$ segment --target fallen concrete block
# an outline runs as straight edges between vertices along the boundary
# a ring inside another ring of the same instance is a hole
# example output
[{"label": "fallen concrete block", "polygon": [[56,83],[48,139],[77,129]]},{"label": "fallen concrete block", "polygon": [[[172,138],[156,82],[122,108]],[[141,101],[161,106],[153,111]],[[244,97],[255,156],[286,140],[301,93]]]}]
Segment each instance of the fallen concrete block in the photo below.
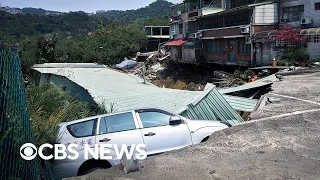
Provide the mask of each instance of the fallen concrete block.
[{"label": "fallen concrete block", "polygon": [[[134,152],[131,157],[127,157],[126,153],[125,152],[121,160],[121,166],[125,174],[138,171],[142,170],[141,169],[141,167],[139,163],[138,159],[136,159],[136,156]],[[130,146],[126,148],[128,149],[128,152],[130,152],[131,148],[131,146]]]}]

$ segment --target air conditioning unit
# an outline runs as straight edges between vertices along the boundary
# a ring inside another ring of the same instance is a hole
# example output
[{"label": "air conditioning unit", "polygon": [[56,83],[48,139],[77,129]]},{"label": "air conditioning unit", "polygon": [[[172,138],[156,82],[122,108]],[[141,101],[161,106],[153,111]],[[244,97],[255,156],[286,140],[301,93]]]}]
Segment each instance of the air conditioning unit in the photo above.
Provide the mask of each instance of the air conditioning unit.
[{"label": "air conditioning unit", "polygon": [[302,20],[301,18],[301,23],[302,25],[306,25],[311,24],[311,20],[308,18],[303,18]]},{"label": "air conditioning unit", "polygon": [[193,38],[197,39],[202,37],[203,36],[202,32],[196,32],[198,33],[193,33]]},{"label": "air conditioning unit", "polygon": [[248,26],[244,27],[241,27],[240,30],[241,30],[241,34],[249,34],[250,32],[250,27]]},{"label": "air conditioning unit", "polygon": [[286,18],[281,18],[280,21],[280,23],[285,23],[289,20]]},{"label": "air conditioning unit", "polygon": [[247,36],[245,40],[246,44],[251,44],[252,42],[252,38],[248,37]]},{"label": "air conditioning unit", "polygon": [[194,39],[198,38],[197,35],[197,33],[193,33],[193,38],[196,38]]}]

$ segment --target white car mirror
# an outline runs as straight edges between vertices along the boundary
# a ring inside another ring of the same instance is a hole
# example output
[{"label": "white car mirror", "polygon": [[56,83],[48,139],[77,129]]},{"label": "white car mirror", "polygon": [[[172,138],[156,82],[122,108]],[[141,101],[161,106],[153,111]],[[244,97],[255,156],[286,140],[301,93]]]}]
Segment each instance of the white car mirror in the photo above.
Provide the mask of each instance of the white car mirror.
[{"label": "white car mirror", "polygon": [[172,116],[174,117],[170,117],[169,121],[169,125],[178,125],[182,123],[182,119],[178,116]]}]

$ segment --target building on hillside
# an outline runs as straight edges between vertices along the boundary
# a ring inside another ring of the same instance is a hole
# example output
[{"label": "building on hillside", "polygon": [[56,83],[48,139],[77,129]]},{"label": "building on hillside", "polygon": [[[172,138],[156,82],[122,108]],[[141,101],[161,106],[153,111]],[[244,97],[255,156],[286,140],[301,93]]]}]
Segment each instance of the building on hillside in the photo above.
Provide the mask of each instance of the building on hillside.
[{"label": "building on hillside", "polygon": [[3,11],[5,11],[12,14],[19,14],[23,13],[22,9],[18,8],[16,8],[12,7],[12,8],[8,6],[2,7],[0,5],[0,10]]},{"label": "building on hillside", "polygon": [[172,55],[171,60],[184,63],[191,63],[195,64],[202,63],[212,63],[226,65],[230,65],[251,66],[255,65],[252,42],[254,33],[264,31],[273,30],[278,22],[278,3],[268,0],[186,0],[179,4],[171,7],[173,12],[170,17],[171,31],[171,36],[172,42],[168,43]]},{"label": "building on hillside", "polygon": [[107,12],[106,10],[100,10],[96,11],[96,14],[99,14]]},{"label": "building on hillside", "polygon": [[170,37],[170,26],[144,26],[144,30],[148,39],[148,43],[145,49],[141,49],[142,53],[143,52],[157,51],[159,49],[159,45],[163,44],[163,43],[168,41]]},{"label": "building on hillside", "polygon": [[206,63],[211,63],[225,65],[250,66],[259,66],[270,65],[273,59],[279,55],[279,46],[285,44],[290,45],[290,42],[277,42],[268,37],[276,36],[275,30],[285,27],[292,27],[295,29],[302,29],[301,34],[307,37],[309,41],[307,48],[312,58],[320,58],[319,26],[320,26],[320,0],[314,0],[307,1],[303,0],[184,0],[183,3],[171,6],[172,12],[169,18],[171,27],[170,34],[171,41],[166,44],[170,49],[171,55],[171,60],[176,62],[193,64]]},{"label": "building on hillside", "polygon": [[[285,27],[291,27],[297,31],[299,31],[304,38],[308,39],[307,48],[311,58],[316,59],[320,58],[320,28],[318,28],[320,25],[320,0],[311,0],[307,1],[303,0],[281,0],[279,3],[279,23],[278,28],[281,29]],[[269,31],[260,32],[255,34],[255,47],[257,48],[256,57],[256,61],[266,63],[271,62],[273,58],[277,56],[277,53],[287,46],[291,46],[294,44],[292,42],[279,40],[275,41],[269,38],[276,36],[275,31],[271,30]]]}]

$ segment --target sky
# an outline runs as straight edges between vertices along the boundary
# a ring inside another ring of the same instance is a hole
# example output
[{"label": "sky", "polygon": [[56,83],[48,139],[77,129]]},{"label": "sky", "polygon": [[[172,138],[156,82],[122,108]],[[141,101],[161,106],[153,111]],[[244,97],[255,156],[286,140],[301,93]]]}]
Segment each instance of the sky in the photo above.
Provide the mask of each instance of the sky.
[{"label": "sky", "polygon": [[[155,1],[156,0],[0,0],[1,6],[6,6],[22,8],[26,7],[43,8],[41,9],[52,10],[60,11],[62,12],[77,11],[81,10],[89,13],[94,12],[98,10],[122,10],[135,9],[139,8],[144,7]],[[174,3],[178,3],[182,2],[182,0],[167,0]]]}]

